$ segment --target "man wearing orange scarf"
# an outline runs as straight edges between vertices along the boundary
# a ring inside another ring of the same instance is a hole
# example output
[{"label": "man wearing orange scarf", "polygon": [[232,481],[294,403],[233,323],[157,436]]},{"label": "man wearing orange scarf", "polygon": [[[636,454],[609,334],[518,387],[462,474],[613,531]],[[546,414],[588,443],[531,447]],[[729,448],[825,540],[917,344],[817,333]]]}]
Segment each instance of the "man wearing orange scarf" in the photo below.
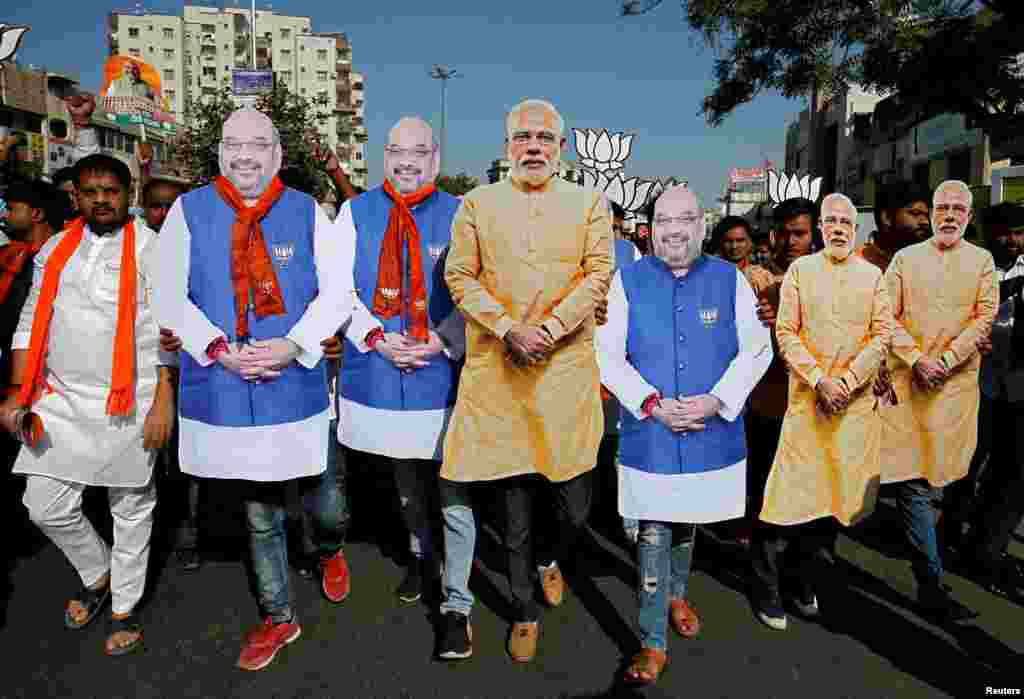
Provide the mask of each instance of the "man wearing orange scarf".
[{"label": "man wearing orange scarf", "polygon": [[420,118],[406,116],[391,129],[384,155],[386,183],[344,204],[336,220],[340,235],[356,241],[354,273],[359,296],[352,324],[348,328],[340,387],[338,440],[348,448],[387,459],[393,469],[404,522],[410,537],[410,560],[406,575],[395,593],[403,603],[419,600],[424,580],[437,582],[439,565],[430,536],[432,519],[428,514],[436,490],[445,428],[455,399],[456,359],[442,341],[442,323],[460,319],[440,275],[434,273],[438,258],[450,242],[451,223],[460,201],[435,187],[440,155],[430,126]]},{"label": "man wearing orange scarf", "polygon": [[[169,368],[176,358],[159,352],[159,331],[150,308],[155,233],[127,215],[131,175],[126,165],[110,156],[94,155],[77,162],[75,172],[83,216],[41,248],[34,260],[34,279],[13,340],[13,386],[18,390],[0,409],[3,426],[26,442],[17,459],[14,472],[27,475],[24,502],[32,521],[63,551],[80,576],[84,589],[67,605],[64,622],[69,629],[80,629],[93,619],[109,598],[113,603],[106,653],[119,656],[140,648],[142,632],[134,612],[144,590],[156,494],[151,473],[158,450],[167,442],[173,422],[173,386]],[[82,513],[82,495],[86,486],[107,487],[114,526],[113,548],[108,548]],[[30,409],[42,431],[26,437],[18,417]]]},{"label": "man wearing orange scarf", "polygon": [[162,265],[156,286],[155,305],[162,326],[179,336],[182,344],[179,461],[182,472],[195,477],[240,480],[253,564],[264,622],[246,637],[237,665],[244,670],[261,670],[302,633],[291,603],[285,527],[285,491],[294,480],[310,505],[319,537],[323,595],[336,604],[349,595],[348,569],[342,549],[344,514],[333,470],[328,469],[329,408],[326,369],[320,342],[336,333],[350,315],[352,306],[352,240],[341,237],[313,197],[284,186],[278,176],[283,156],[280,137],[270,119],[255,109],[239,109],[225,121],[220,146],[220,176],[212,184],[186,193],[174,203],[162,227],[158,246]]}]

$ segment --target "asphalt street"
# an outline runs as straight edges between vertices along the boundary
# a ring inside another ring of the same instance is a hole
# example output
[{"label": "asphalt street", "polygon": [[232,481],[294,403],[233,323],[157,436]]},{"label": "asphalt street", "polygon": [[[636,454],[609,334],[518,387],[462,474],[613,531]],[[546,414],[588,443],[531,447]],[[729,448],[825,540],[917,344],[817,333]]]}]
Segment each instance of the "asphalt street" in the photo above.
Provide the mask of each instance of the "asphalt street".
[{"label": "asphalt street", "polygon": [[[64,602],[77,588],[76,576],[59,551],[17,516],[8,530],[10,594],[0,634],[0,697],[128,697],[423,697],[779,697],[921,698],[990,696],[985,687],[1024,689],[1024,609],[952,573],[947,578],[956,598],[979,613],[972,622],[944,627],[923,620],[915,611],[913,578],[899,546],[894,512],[883,502],[868,524],[840,538],[838,564],[849,586],[822,624],[792,618],[787,632],[770,631],[755,619],[745,596],[746,563],[742,550],[726,547],[705,533],[698,541],[690,599],[703,618],[703,633],[697,640],[670,639],[670,664],[658,686],[639,692],[617,684],[624,662],[636,648],[636,563],[603,502],[572,563],[564,564],[568,585],[565,603],[542,616],[539,652],[533,664],[517,665],[504,652],[509,622],[501,551],[488,503],[483,502],[478,557],[471,585],[478,600],[473,615],[474,657],[456,664],[434,660],[433,604],[401,605],[393,593],[402,576],[402,535],[387,474],[355,470],[349,481],[354,493],[354,527],[346,551],[353,575],[353,594],[338,607],[321,598],[316,583],[293,574],[292,583],[304,633],[265,671],[250,674],[234,668],[244,631],[258,621],[237,505],[223,488],[207,497],[204,522],[206,562],[198,572],[183,572],[168,554],[168,512],[162,513],[151,564],[149,588],[141,612],[147,648],[139,654],[117,659],[103,656],[105,631],[102,619],[82,631],[65,631],[61,619]],[[102,493],[91,503],[103,530]],[[1024,545],[1015,540],[1012,553],[1024,558]]]}]

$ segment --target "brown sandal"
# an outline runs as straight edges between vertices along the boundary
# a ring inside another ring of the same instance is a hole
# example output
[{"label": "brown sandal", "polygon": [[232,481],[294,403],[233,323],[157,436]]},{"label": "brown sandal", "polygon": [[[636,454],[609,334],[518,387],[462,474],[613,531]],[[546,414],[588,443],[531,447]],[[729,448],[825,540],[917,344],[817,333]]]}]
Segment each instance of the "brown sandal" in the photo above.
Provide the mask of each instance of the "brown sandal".
[{"label": "brown sandal", "polygon": [[651,685],[657,681],[667,665],[668,659],[666,652],[661,650],[649,648],[642,648],[632,659],[630,665],[625,674],[626,681],[642,685]]}]

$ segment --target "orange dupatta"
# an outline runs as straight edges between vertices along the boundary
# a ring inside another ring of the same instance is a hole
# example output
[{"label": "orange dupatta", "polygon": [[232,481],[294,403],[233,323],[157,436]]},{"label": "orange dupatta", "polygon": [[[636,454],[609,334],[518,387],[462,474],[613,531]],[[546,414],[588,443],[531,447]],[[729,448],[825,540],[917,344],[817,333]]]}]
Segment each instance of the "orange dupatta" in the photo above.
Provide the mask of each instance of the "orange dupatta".
[{"label": "orange dupatta", "polygon": [[[114,341],[111,386],[106,407],[107,415],[122,416],[130,414],[135,406],[134,384],[135,374],[135,324],[137,304],[137,274],[135,223],[130,218],[124,228],[119,285],[116,332]],[[26,373],[18,398],[18,403],[27,409],[40,397],[45,383],[43,372],[48,345],[50,323],[63,269],[78,248],[84,236],[85,220],[80,218],[74,221],[54,249],[45,266],[41,291],[33,321]]]},{"label": "orange dupatta", "polygon": [[[382,318],[390,318],[407,311],[410,335],[423,343],[429,342],[429,323],[426,305],[426,289],[422,264],[420,235],[410,208],[422,202],[435,193],[435,186],[430,184],[408,195],[399,194],[389,181],[385,179],[384,190],[394,203],[382,243],[378,267],[378,280],[373,299],[373,313]],[[410,289],[405,293],[402,268],[403,249],[408,253],[410,273]]]},{"label": "orange dupatta", "polygon": [[223,201],[235,211],[236,219],[232,227],[231,274],[235,296],[236,314],[236,338],[244,338],[249,336],[248,317],[249,296],[252,291],[255,315],[259,318],[286,313],[283,296],[264,238],[260,223],[281,196],[285,187],[276,175],[253,207],[247,207],[241,194],[227,178],[218,175],[214,184]]}]

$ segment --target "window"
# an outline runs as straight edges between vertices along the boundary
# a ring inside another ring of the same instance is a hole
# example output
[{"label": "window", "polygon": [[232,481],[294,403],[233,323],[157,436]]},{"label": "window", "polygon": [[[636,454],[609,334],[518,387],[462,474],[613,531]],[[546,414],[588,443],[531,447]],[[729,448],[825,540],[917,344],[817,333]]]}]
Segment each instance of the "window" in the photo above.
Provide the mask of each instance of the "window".
[{"label": "window", "polygon": [[174,58],[175,54],[174,50],[165,48],[163,51],[164,58],[170,60]]},{"label": "window", "polygon": [[284,39],[289,39],[291,36],[291,30],[287,28],[282,28],[280,32],[281,38]]},{"label": "window", "polygon": [[216,68],[212,66],[205,66],[202,70],[202,76],[205,78],[209,77],[216,78]]},{"label": "window", "polygon": [[139,49],[133,48],[128,50],[129,55],[133,57],[139,58],[141,53]]},{"label": "window", "polygon": [[152,24],[149,24],[147,27],[147,31],[153,31],[154,28]]},{"label": "window", "polygon": [[292,79],[292,75],[291,71],[284,71],[280,73],[281,80],[285,83],[290,84]]},{"label": "window", "polygon": [[202,33],[207,34],[213,34],[216,30],[215,25],[209,24],[202,24],[201,29]]},{"label": "window", "polygon": [[172,69],[165,69],[163,72],[164,80],[175,80],[175,71]]},{"label": "window", "polygon": [[283,60],[290,60],[291,56],[291,50],[287,49],[283,49],[281,52],[281,56]]},{"label": "window", "polygon": [[174,33],[173,29],[168,28],[164,28],[166,29],[163,29],[163,37],[166,39],[173,39],[174,37]]},{"label": "window", "polygon": [[300,68],[300,72],[304,73],[306,72],[306,68],[305,66],[301,66]]},{"label": "window", "polygon": [[153,46],[149,46],[148,49],[148,53],[152,53],[154,52],[154,48]]},{"label": "window", "polygon": [[304,95],[307,91],[306,88],[301,88],[300,93]]},{"label": "window", "polygon": [[122,150],[126,153],[134,153],[135,137],[126,133],[123,138],[123,145]]},{"label": "window", "polygon": [[317,49],[317,56],[318,60],[323,61],[327,61],[327,53],[328,53],[326,49]]},{"label": "window", "polygon": [[166,96],[169,107],[172,112],[176,110],[176,91],[172,89],[168,89],[164,91]]},{"label": "window", "polygon": [[128,36],[131,38],[138,38],[139,36],[139,29],[136,27],[132,27],[128,29]]},{"label": "window", "polygon": [[318,71],[317,74],[317,79],[321,82],[326,82],[328,78],[328,74],[327,71]]}]

